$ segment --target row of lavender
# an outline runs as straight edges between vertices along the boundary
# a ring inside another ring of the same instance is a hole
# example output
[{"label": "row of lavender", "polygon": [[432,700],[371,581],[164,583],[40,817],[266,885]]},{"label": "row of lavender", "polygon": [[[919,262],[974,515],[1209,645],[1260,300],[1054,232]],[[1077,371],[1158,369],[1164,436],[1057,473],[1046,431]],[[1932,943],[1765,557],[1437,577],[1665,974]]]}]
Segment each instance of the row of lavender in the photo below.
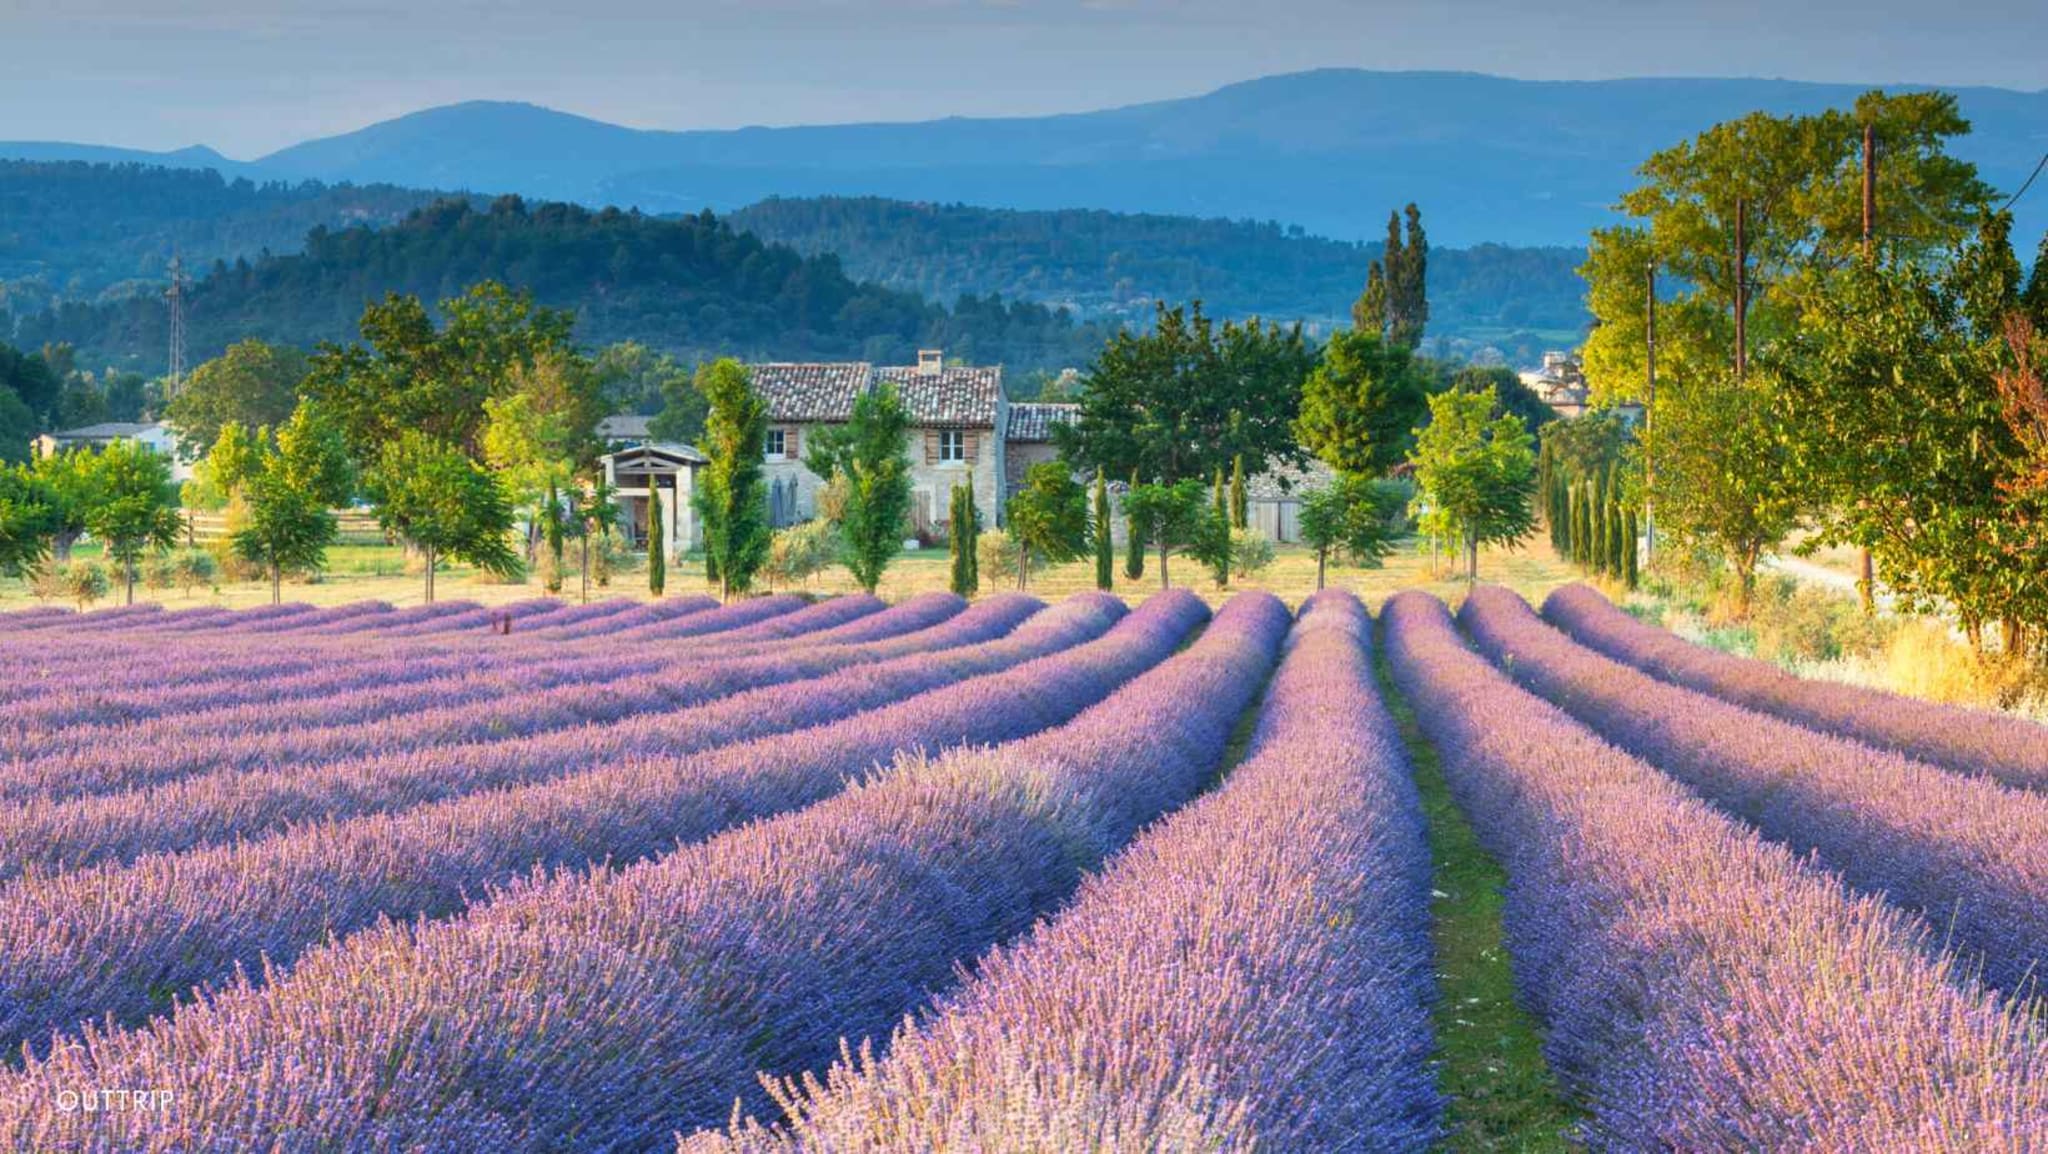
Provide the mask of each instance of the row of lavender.
[{"label": "row of lavender", "polygon": [[1991,983],[2014,994],[2030,993],[2048,954],[2048,795],[2004,786],[1989,778],[1963,776],[1863,744],[1818,732],[1670,684],[1576,644],[1540,619],[1520,597],[1502,588],[1480,588],[1466,600],[1459,618],[1476,643],[1521,682],[1566,709],[1608,739],[1656,766],[1777,841],[1817,857],[1853,885],[1920,913],[1945,930]]},{"label": "row of lavender", "polygon": [[1807,726],[1891,750],[1959,773],[1987,776],[2012,786],[2048,791],[2048,726],[1990,711],[1955,707],[1847,684],[1798,678],[1767,662],[1737,657],[1688,643],[1666,631],[1635,620],[1589,586],[1573,585],[1554,591],[1545,601],[1542,615],[1583,644],[1665,680]]},{"label": "row of lavender", "polygon": [[330,933],[346,933],[384,917],[445,916],[532,868],[645,858],[739,823],[811,804],[841,789],[849,777],[899,751],[1009,739],[1064,720],[1170,652],[1207,613],[1191,595],[1157,597],[1127,618],[1115,598],[1088,595],[1039,615],[1002,640],[919,656],[873,675],[863,667],[777,689],[701,716],[697,727],[673,737],[691,756],[632,750],[564,776],[384,813],[298,827],[264,838],[23,879],[0,889],[0,1045],[45,1044],[51,1032],[106,1013],[128,1022],[165,1009],[167,996],[269,960],[285,962]]},{"label": "row of lavender", "polygon": [[552,630],[530,630],[513,639],[485,637],[433,644],[365,636],[301,635],[245,637],[224,626],[172,642],[144,636],[90,647],[73,640],[47,649],[23,647],[9,659],[16,668],[12,696],[0,705],[0,723],[12,729],[111,724],[244,702],[263,704],[312,699],[395,675],[414,680],[464,670],[516,669],[536,659],[600,658],[655,651],[673,641],[710,634],[757,643],[781,636],[785,617],[801,618],[805,629],[840,623],[883,607],[872,597],[835,598],[799,613],[805,602],[794,597],[766,597],[719,608],[707,598],[681,599],[580,623],[565,630],[595,643],[582,646],[568,644]]},{"label": "row of lavender", "polygon": [[[307,1146],[483,1149],[642,1148],[724,1116],[736,1096],[755,1098],[753,1071],[803,1069],[829,1060],[841,1036],[884,1029],[976,952],[1025,928],[1145,822],[1194,794],[1218,766],[1238,713],[1256,691],[1287,628],[1287,612],[1269,596],[1237,598],[1191,648],[1113,697],[1110,685],[1165,656],[1206,612],[1191,596],[1162,594],[1093,646],[1098,672],[1073,662],[968,684],[970,717],[1001,710],[1019,689],[1036,705],[1009,738],[1081,715],[1043,738],[928,761],[915,755],[961,734],[920,742],[910,700],[886,726],[908,750],[893,770],[841,794],[839,784],[872,762],[872,746],[842,743],[813,769],[828,770],[830,801],[629,867],[533,879],[447,923],[382,926],[310,954],[268,987],[239,983],[144,1031],[93,1033],[0,1082],[0,1131],[18,1145],[192,1150],[270,1144],[285,1134]],[[172,1118],[67,1113],[56,1107],[61,1088],[80,1084],[180,1086],[180,1108]],[[766,748],[733,761],[758,776]],[[1149,661],[1103,661],[1142,650]]]},{"label": "row of lavender", "polygon": [[1020,944],[977,962],[975,980],[895,1035],[884,1061],[844,1059],[825,1079],[780,1084],[775,1097],[789,1121],[779,1129],[750,1121],[726,1135],[706,1133],[684,1143],[685,1150],[877,1149],[1416,1150],[1437,1138],[1441,1105],[1430,1068],[1432,979],[1427,907],[1429,856],[1401,741],[1373,686],[1367,617],[1355,598],[1332,590],[1308,601],[1274,680],[1248,755],[1218,792],[1166,820],[1084,886],[1071,906]]},{"label": "row of lavender", "polygon": [[[2026,1150],[2048,1148],[2048,1041],[2034,1012],[2010,1005],[1955,969],[1921,922],[1874,898],[1852,896],[1839,882],[1714,811],[1656,769],[1606,745],[1565,713],[1526,692],[1462,642],[1443,604],[1421,593],[1394,597],[1386,611],[1387,646],[1395,676],[1442,758],[1453,791],[1486,846],[1507,868],[1507,937],[1523,999],[1544,1020],[1550,1065],[1591,1111],[1588,1129],[1596,1145],[1617,1149]],[[1533,655],[1518,646],[1512,666],[1521,672]],[[1482,597],[1468,621],[1491,609]]]},{"label": "row of lavender", "polygon": [[[959,677],[974,666],[933,655],[1002,638],[1043,607],[1037,600],[1014,594],[987,599],[966,612],[939,616],[920,598],[861,620],[862,634],[883,640],[829,645],[843,632],[828,629],[817,642],[789,647],[778,655],[690,661],[651,677],[552,689],[497,705],[437,706],[367,726],[195,741],[141,761],[124,745],[98,746],[58,763],[72,791],[81,780],[134,782],[144,772],[149,785],[84,796],[46,791],[0,813],[0,882],[34,869],[45,873],[265,834],[288,825],[400,810],[476,792],[556,778],[629,757],[676,756],[822,719],[790,707],[791,699],[813,700],[826,686],[836,709],[887,703],[892,693],[928,687],[936,671]],[[1054,618],[1107,625],[1091,602]],[[951,610],[952,595],[935,595],[936,609]]]},{"label": "row of lavender", "polygon": [[[488,675],[417,676],[418,663],[398,662],[389,668],[396,685],[380,684],[365,670],[369,684],[333,694],[319,702],[285,706],[239,705],[111,730],[63,731],[44,748],[0,766],[0,798],[66,798],[141,788],[200,774],[285,768],[297,771],[347,758],[393,755],[446,743],[502,741],[677,708],[704,699],[707,674],[726,670],[731,676],[709,680],[735,689],[832,671],[848,664],[906,652],[904,636],[941,625],[966,605],[951,594],[934,594],[840,625],[831,601],[778,619],[799,629],[772,645],[749,641],[750,627],[704,636],[705,642],[638,659],[628,653],[556,663],[544,661]],[[1015,602],[995,617],[1014,621]]]}]

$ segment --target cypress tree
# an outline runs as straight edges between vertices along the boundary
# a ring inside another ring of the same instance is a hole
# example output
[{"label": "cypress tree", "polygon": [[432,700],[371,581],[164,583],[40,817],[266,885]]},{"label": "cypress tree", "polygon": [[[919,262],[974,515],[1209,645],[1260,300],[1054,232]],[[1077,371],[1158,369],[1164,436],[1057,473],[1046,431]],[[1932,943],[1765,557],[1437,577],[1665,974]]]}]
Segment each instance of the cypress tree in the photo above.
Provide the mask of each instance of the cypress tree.
[{"label": "cypress tree", "polygon": [[1624,553],[1624,563],[1623,576],[1626,587],[1631,590],[1637,589],[1639,582],[1639,561],[1637,544],[1638,524],[1638,515],[1632,507],[1624,515],[1624,525],[1627,548]]},{"label": "cypress tree", "polygon": [[1578,488],[1574,485],[1566,491],[1567,506],[1566,523],[1566,546],[1563,552],[1567,560],[1574,564],[1582,564],[1579,510],[1580,501]]},{"label": "cypress tree", "polygon": [[1594,561],[1593,548],[1593,507],[1595,500],[1591,482],[1583,482],[1574,488],[1579,499],[1576,526],[1579,542],[1579,564],[1590,569]]},{"label": "cypress tree", "polygon": [[657,479],[650,475],[648,479],[649,488],[648,509],[649,526],[648,539],[648,577],[650,594],[657,598],[663,596],[665,584],[666,548],[662,506]]},{"label": "cypress tree", "polygon": [[[1146,554],[1146,538],[1149,534],[1147,526],[1143,525],[1140,518],[1131,515],[1127,525],[1127,545],[1124,569],[1126,578],[1135,581],[1144,577]],[[1138,471],[1133,469],[1130,485],[1133,492],[1138,487],[1140,479]]]},{"label": "cypress tree", "polygon": [[1608,541],[1613,538],[1608,535],[1608,475],[1600,472],[1593,482],[1593,573],[1598,574],[1607,574],[1613,570],[1608,561]]},{"label": "cypress tree", "polygon": [[1230,494],[1231,502],[1231,522],[1233,527],[1239,529],[1248,529],[1248,498],[1242,453],[1233,457]]},{"label": "cypress tree", "polygon": [[971,491],[961,484],[952,488],[949,513],[951,566],[950,590],[961,597],[971,597],[976,591],[974,564],[976,544],[974,538],[974,515]]},{"label": "cypress tree", "polygon": [[1105,476],[1101,468],[1096,470],[1094,500],[1094,547],[1096,588],[1110,592],[1114,585],[1114,555],[1111,531],[1111,516]]},{"label": "cypress tree", "polygon": [[559,491],[551,478],[548,484],[546,503],[546,519],[543,526],[545,543],[554,564],[545,581],[547,591],[551,594],[560,592],[562,583],[564,544],[563,521]]},{"label": "cypress tree", "polygon": [[[1213,493],[1213,515],[1216,523],[1227,536],[1231,523],[1231,513],[1223,471],[1220,466],[1215,470]],[[1228,585],[1230,566],[1230,560],[1226,557],[1220,569],[1216,570],[1216,583],[1220,588]]]}]

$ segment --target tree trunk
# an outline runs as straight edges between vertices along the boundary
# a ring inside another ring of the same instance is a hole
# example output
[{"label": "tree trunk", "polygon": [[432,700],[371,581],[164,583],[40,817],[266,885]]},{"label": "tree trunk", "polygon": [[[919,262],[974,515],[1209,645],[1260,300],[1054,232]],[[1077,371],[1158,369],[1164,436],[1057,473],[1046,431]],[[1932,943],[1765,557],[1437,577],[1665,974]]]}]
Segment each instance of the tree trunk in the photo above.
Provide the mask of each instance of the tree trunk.
[{"label": "tree trunk", "polygon": [[580,585],[582,602],[587,603],[589,598],[590,554],[589,534],[587,529],[580,538],[581,546],[581,570]]},{"label": "tree trunk", "polygon": [[124,604],[133,606],[133,590],[135,582],[135,561],[131,558],[123,562],[124,584]]},{"label": "tree trunk", "polygon": [[1169,550],[1166,540],[1162,537],[1159,544],[1161,589],[1170,588],[1170,581],[1168,571],[1168,560]]},{"label": "tree trunk", "polygon": [[2025,652],[2025,632],[2022,622],[2016,617],[2009,616],[2001,619],[2002,648],[2009,657],[2017,657]]},{"label": "tree trunk", "polygon": [[1477,562],[1478,550],[1478,541],[1476,532],[1468,532],[1465,543],[1467,577],[1468,583],[1476,583],[1478,576]]},{"label": "tree trunk", "polygon": [[422,548],[425,567],[425,604],[433,604],[435,595],[435,550],[430,545]]},{"label": "tree trunk", "polygon": [[52,539],[52,553],[54,562],[58,564],[67,564],[70,560],[73,546],[78,535],[74,532],[59,532]]},{"label": "tree trunk", "polygon": [[1858,590],[1862,611],[1866,617],[1875,614],[1875,578],[1874,559],[1869,549],[1862,549],[1860,557],[1861,570]]},{"label": "tree trunk", "polygon": [[1755,551],[1739,552],[1735,559],[1737,582],[1735,593],[1735,616],[1737,620],[1746,621],[1750,618],[1753,603],[1758,555]]},{"label": "tree trunk", "polygon": [[1318,591],[1324,590],[1325,584],[1325,575],[1327,550],[1319,549],[1317,553],[1317,578],[1316,587]]},{"label": "tree trunk", "polygon": [[270,569],[272,595],[272,602],[273,606],[281,604],[281,566],[273,559]]},{"label": "tree trunk", "polygon": [[1029,565],[1029,550],[1020,544],[1019,553],[1018,581],[1017,588],[1020,592],[1026,591]]}]

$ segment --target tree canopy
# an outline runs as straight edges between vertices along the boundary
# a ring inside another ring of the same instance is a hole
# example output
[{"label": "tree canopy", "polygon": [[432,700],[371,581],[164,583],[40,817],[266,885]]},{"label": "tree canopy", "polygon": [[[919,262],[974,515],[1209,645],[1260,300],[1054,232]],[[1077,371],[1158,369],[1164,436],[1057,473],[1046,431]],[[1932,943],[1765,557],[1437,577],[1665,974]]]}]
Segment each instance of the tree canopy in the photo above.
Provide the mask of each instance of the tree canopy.
[{"label": "tree canopy", "polygon": [[861,587],[872,594],[888,565],[902,549],[911,507],[911,464],[906,447],[911,418],[895,386],[887,382],[858,396],[846,424],[821,428],[806,439],[805,464],[818,477],[844,486],[845,500],[836,517],[842,548],[842,560]]},{"label": "tree canopy", "polygon": [[1187,478],[1207,478],[1242,454],[1251,472],[1262,472],[1272,460],[1299,461],[1303,455],[1293,431],[1305,380],[1316,363],[1316,351],[1305,341],[1299,327],[1282,328],[1258,322],[1213,324],[1197,303],[1186,308],[1157,305],[1154,330],[1144,333],[1120,332],[1102,350],[1085,375],[1077,421],[1053,429],[1062,458],[1078,466],[1172,482]]},{"label": "tree canopy", "polygon": [[1511,414],[1495,415],[1498,398],[1489,390],[1477,393],[1444,392],[1429,399],[1431,422],[1419,432],[1412,459],[1423,512],[1421,526],[1434,537],[1459,544],[1465,557],[1467,579],[1477,580],[1477,552],[1483,544],[1513,545],[1526,536],[1534,524],[1535,460],[1531,436],[1521,419]]}]

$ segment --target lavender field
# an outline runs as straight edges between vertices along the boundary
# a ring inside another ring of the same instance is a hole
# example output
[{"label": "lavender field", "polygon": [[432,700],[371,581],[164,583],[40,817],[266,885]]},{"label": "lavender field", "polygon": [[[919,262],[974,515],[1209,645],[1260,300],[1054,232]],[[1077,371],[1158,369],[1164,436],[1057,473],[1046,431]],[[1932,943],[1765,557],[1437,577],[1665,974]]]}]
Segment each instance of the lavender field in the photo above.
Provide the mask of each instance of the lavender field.
[{"label": "lavender field", "polygon": [[[2048,1150],[2048,1019],[2035,985],[2048,953],[2048,827],[2038,726],[1799,680],[1690,647],[1571,587],[1538,612],[1508,590],[1476,588],[1456,614],[1425,592],[1397,594],[1378,617],[1336,589],[1291,608],[1259,591],[1209,604],[1179,589],[1128,605],[1096,592],[1047,604],[1028,596],[554,602],[0,614],[0,1148],[27,1150],[950,1150]],[[1458,947],[1444,904],[1462,835],[1494,875],[1504,992],[1564,1121],[1505,1142],[1482,1135],[1464,1066],[1499,1074],[1507,1052],[1471,1054],[1458,1032],[1486,1008],[1444,994]]]}]

